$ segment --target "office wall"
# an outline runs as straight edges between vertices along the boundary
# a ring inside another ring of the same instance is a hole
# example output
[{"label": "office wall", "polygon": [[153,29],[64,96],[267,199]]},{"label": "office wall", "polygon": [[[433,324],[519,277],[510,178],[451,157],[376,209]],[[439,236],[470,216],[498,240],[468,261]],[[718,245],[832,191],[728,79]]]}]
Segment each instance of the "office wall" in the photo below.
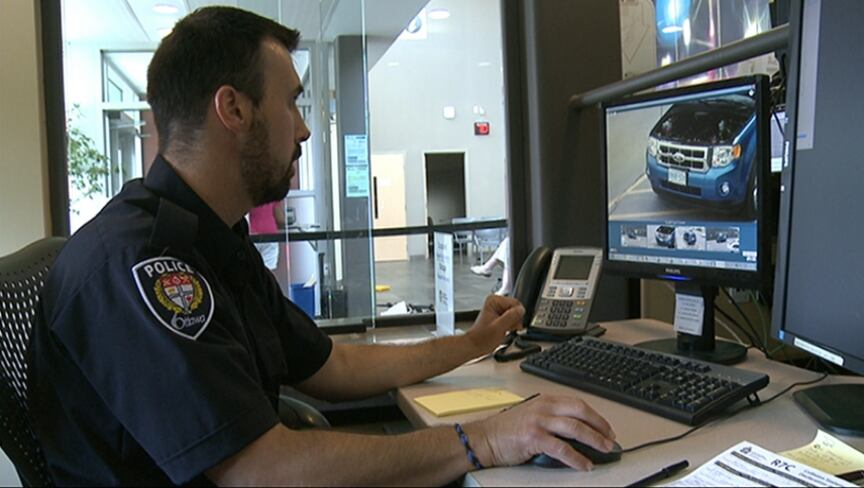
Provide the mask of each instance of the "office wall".
[{"label": "office wall", "polygon": [[0,255],[5,255],[35,240],[48,235],[50,227],[46,150],[42,93],[41,52],[38,10],[40,4],[31,0],[2,0],[0,4],[0,101]]},{"label": "office wall", "polygon": [[[30,0],[2,0],[0,4],[0,102],[0,255],[8,254],[32,241],[48,235],[50,225],[47,183],[47,165],[43,123],[41,68],[41,50],[39,36],[38,2]],[[21,486],[13,467],[4,453],[0,452],[0,486]]]},{"label": "office wall", "polygon": [[[407,226],[426,225],[424,152],[464,152],[466,168],[466,209],[468,216],[505,216],[507,198],[503,102],[503,74],[501,68],[501,26],[498,0],[445,1],[433,0],[426,9],[446,6],[452,14],[446,21],[429,20],[429,38],[422,40],[397,40],[369,72],[371,153],[406,152],[405,180],[406,184]],[[409,256],[426,256],[426,236],[409,236]],[[488,120],[491,124],[490,136],[475,136],[473,130],[474,120]],[[443,119],[444,106],[455,106],[457,116],[452,120]],[[474,114],[474,106],[481,106],[487,112],[482,116]]]}]

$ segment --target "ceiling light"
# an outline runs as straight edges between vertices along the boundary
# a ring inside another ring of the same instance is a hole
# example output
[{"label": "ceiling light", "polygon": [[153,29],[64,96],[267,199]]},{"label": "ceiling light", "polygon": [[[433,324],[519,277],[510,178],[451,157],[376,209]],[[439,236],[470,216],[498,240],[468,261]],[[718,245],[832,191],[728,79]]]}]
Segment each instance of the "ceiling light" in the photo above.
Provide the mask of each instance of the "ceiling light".
[{"label": "ceiling light", "polygon": [[442,8],[438,8],[429,11],[428,16],[430,19],[437,20],[445,20],[449,18],[451,14],[449,10]]},{"label": "ceiling light", "polygon": [[157,4],[152,8],[156,13],[163,14],[176,14],[179,10],[176,6],[168,4]]},{"label": "ceiling light", "polygon": [[672,25],[663,28],[662,31],[665,34],[669,34],[681,32],[683,31],[683,27],[681,26],[676,25]]}]

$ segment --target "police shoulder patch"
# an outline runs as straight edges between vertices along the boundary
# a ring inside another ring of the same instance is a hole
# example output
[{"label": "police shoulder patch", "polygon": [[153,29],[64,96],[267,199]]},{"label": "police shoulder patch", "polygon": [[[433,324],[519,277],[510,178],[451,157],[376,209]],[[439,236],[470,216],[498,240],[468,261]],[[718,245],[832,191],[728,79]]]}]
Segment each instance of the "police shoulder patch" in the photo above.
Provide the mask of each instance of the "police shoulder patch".
[{"label": "police shoulder patch", "polygon": [[144,302],[159,322],[171,331],[185,338],[196,340],[204,331],[211,321],[214,310],[214,304],[212,291],[208,282],[198,271],[184,261],[168,256],[145,259],[133,266],[132,271],[135,282]]}]

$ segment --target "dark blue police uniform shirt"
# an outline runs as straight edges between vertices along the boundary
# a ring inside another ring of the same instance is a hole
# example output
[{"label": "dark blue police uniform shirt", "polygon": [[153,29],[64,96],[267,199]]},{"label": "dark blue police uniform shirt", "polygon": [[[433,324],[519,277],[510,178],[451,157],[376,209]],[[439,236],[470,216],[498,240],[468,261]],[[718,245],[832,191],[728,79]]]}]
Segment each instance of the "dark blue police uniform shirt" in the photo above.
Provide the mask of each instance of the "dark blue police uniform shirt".
[{"label": "dark blue police uniform shirt", "polygon": [[54,481],[60,484],[141,485],[208,484],[204,471],[236,453],[277,424],[276,402],[279,385],[306,380],[324,365],[332,349],[332,343],[303,312],[285,298],[250,241],[245,220],[229,229],[161,157],[157,157],[146,179],[131,181],[98,215],[71,238],[59,256],[47,280],[34,327],[30,359],[29,408]]}]

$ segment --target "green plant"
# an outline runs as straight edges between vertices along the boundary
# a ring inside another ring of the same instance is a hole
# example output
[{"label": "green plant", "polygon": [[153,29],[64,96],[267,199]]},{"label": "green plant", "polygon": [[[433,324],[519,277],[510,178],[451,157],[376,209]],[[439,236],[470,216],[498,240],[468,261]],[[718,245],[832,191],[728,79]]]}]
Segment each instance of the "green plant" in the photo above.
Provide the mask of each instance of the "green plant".
[{"label": "green plant", "polygon": [[110,174],[108,158],[100,151],[96,149],[95,141],[73,124],[81,117],[80,108],[76,103],[72,109],[67,121],[68,176],[71,186],[79,193],[76,200],[89,199],[95,195],[103,193],[105,186],[105,177]]}]

